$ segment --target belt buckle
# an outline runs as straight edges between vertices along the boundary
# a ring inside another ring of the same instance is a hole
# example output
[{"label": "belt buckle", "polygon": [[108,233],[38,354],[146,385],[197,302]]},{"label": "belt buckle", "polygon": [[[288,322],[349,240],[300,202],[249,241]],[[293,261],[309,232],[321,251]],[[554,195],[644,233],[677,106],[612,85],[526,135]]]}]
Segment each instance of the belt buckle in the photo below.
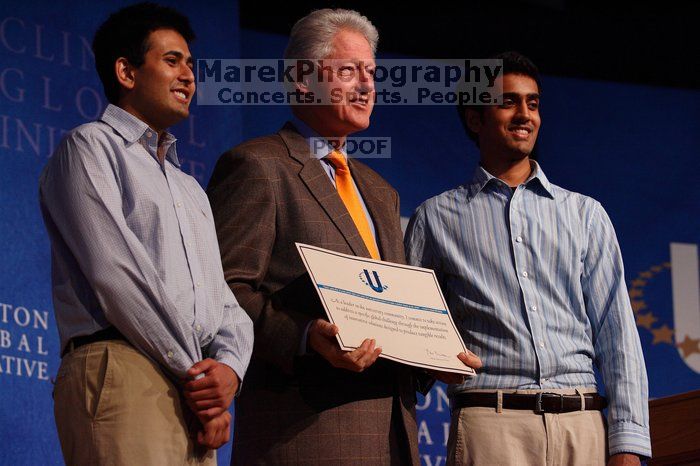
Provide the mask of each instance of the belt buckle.
[{"label": "belt buckle", "polygon": [[535,414],[544,414],[544,410],[542,408],[542,398],[543,392],[538,392],[536,395],[535,405],[535,409],[534,410]]},{"label": "belt buckle", "polygon": [[534,412],[537,414],[544,414],[545,412],[542,406],[542,399],[543,395],[551,395],[559,397],[559,410],[555,413],[560,413],[564,412],[564,395],[562,394],[547,392],[539,392],[536,394],[535,407]]}]

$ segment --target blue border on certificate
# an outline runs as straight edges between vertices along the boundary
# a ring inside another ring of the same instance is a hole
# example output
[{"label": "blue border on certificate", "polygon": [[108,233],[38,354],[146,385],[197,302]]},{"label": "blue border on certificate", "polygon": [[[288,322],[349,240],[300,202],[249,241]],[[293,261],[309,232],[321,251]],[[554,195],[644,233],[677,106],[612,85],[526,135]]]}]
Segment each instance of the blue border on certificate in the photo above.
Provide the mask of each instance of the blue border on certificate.
[{"label": "blue border on certificate", "polygon": [[443,314],[448,314],[448,310],[413,305],[406,303],[378,298],[373,296],[363,294],[323,284],[317,284],[317,287],[321,289],[325,289],[358,297],[373,301],[404,308]]}]

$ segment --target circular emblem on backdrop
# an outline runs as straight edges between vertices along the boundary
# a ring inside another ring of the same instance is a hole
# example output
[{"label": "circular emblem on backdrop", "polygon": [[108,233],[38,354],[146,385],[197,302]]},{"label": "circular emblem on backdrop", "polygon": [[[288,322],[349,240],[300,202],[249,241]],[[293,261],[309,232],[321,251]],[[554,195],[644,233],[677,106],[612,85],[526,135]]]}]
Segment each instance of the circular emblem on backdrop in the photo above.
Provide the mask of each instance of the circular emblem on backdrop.
[{"label": "circular emblem on backdrop", "polygon": [[652,345],[665,344],[678,348],[682,352],[684,359],[694,353],[700,353],[700,339],[694,339],[687,335],[682,342],[675,342],[674,329],[665,323],[661,323],[658,317],[650,307],[645,299],[645,293],[647,289],[660,275],[669,273],[671,266],[671,262],[665,262],[661,264],[652,266],[648,269],[639,273],[635,279],[630,282],[629,295],[637,326],[645,329],[653,335]]}]

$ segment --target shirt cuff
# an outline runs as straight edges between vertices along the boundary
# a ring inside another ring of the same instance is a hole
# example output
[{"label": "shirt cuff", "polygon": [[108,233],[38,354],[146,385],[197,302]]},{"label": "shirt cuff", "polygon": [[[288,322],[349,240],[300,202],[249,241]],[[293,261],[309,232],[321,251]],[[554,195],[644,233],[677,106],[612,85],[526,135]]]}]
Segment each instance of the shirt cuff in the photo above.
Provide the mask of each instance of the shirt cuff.
[{"label": "shirt cuff", "polygon": [[297,353],[300,357],[301,356],[308,354],[307,347],[308,338],[308,334],[310,327],[314,321],[312,320],[308,322],[302,334],[302,336],[299,348]]},{"label": "shirt cuff", "polygon": [[623,453],[631,453],[643,457],[642,459],[651,458],[651,445],[649,432],[649,428],[630,422],[619,422],[610,426],[608,431],[609,453],[611,455]]},{"label": "shirt cuff", "polygon": [[[182,350],[173,348],[168,350],[166,353],[162,354],[163,363],[170,373],[174,375],[176,380],[190,378],[187,374],[188,370],[192,367],[193,363],[188,357],[186,353]],[[157,361],[158,360],[144,351],[137,347],[137,349],[151,359]],[[127,339],[132,345],[131,341]]]}]

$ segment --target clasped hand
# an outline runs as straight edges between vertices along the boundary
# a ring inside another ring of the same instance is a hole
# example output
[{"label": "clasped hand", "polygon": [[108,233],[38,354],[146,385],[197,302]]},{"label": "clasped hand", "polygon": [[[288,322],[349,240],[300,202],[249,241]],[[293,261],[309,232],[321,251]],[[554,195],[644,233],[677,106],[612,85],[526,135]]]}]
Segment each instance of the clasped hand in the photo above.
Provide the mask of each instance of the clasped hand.
[{"label": "clasped hand", "polygon": [[189,369],[187,375],[191,378],[183,385],[183,393],[186,403],[197,416],[203,428],[197,433],[197,442],[208,448],[216,449],[228,442],[230,438],[230,427],[231,417],[228,409],[239,386],[240,381],[235,371],[227,365],[210,358],[208,358],[195,364]]}]

